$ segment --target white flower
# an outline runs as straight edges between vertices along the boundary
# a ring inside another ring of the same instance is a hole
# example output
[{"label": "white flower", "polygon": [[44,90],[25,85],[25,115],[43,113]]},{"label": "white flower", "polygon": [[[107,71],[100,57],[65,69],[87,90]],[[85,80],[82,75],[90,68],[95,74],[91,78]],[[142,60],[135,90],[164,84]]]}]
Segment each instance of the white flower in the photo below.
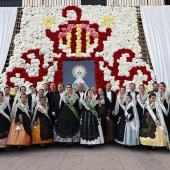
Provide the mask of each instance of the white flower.
[{"label": "white flower", "polygon": [[47,63],[43,64],[43,68],[47,68],[49,65],[50,64]]},{"label": "white flower", "polygon": [[17,73],[15,74],[18,79],[20,76],[20,75],[21,74]]}]

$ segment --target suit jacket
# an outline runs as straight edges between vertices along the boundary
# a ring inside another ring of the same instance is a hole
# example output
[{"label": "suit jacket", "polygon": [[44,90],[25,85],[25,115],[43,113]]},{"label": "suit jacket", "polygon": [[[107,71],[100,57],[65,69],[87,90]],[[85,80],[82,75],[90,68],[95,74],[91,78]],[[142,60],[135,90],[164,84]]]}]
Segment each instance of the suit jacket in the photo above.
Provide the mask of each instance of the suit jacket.
[{"label": "suit jacket", "polygon": [[60,93],[58,91],[54,91],[56,92],[53,92],[53,94],[50,107],[52,109],[50,109],[52,114],[52,112],[55,112],[56,116],[57,117],[58,117],[59,111],[60,97]]},{"label": "suit jacket", "polygon": [[[28,99],[29,110],[31,111],[32,105],[32,93],[31,93],[27,95]],[[37,94],[36,95],[37,97]]]},{"label": "suit jacket", "polygon": [[12,108],[14,100],[14,95],[10,95],[9,104],[12,110]]},{"label": "suit jacket", "polygon": [[[113,110],[114,110],[116,101],[116,93],[115,92],[111,90],[111,99],[112,99],[111,103],[109,99],[110,105],[110,109]],[[104,92],[106,97],[107,97],[107,95],[106,88]]]},{"label": "suit jacket", "polygon": [[[137,104],[137,95],[140,93],[136,91],[135,92],[136,106]],[[131,91],[130,91],[126,94],[131,95]]]},{"label": "suit jacket", "polygon": [[[11,110],[13,105],[14,100],[14,96],[13,95],[9,95],[9,104],[7,101],[8,106],[10,106]],[[4,95],[4,97],[5,97],[5,96]]]},{"label": "suit jacket", "polygon": [[[78,94],[78,96],[80,100],[80,95],[79,91],[76,91],[77,96]],[[83,100],[85,96],[83,94]],[[85,93],[85,91],[82,92]]]},{"label": "suit jacket", "polygon": [[51,91],[47,93],[46,96],[48,98],[49,108],[51,111],[51,105],[53,94],[57,91]]},{"label": "suit jacket", "polygon": [[[136,99],[137,99],[137,95],[140,93],[136,91],[135,92]],[[127,94],[129,95],[130,94],[131,96],[131,92],[130,90]]]}]

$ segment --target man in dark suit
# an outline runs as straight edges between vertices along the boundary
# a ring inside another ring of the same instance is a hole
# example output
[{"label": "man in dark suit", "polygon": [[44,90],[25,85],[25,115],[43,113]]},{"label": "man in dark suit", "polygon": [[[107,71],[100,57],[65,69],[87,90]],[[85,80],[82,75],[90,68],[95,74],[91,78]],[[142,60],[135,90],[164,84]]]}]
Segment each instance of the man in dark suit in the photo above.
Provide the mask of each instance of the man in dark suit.
[{"label": "man in dark suit", "polygon": [[10,95],[10,87],[8,86],[7,85],[4,89],[4,95],[5,93],[4,97],[5,101],[7,104],[8,105],[9,111],[11,111],[14,100],[14,96],[12,95]]},{"label": "man in dark suit", "polygon": [[44,94],[45,98],[49,92],[49,88],[48,83],[44,83],[43,86]]},{"label": "man in dark suit", "polygon": [[110,109],[111,111],[114,110],[116,101],[116,93],[113,91],[111,89],[112,86],[111,83],[107,83],[106,85],[105,94],[108,99],[109,99],[110,103]]},{"label": "man in dark suit", "polygon": [[32,93],[28,94],[28,99],[29,111],[30,109],[32,116],[33,114],[36,103],[36,96],[37,96],[35,87],[33,86],[35,85],[30,85],[29,88],[31,92]]},{"label": "man in dark suit", "polygon": [[140,93],[134,90],[136,90],[136,85],[134,83],[130,83],[129,85],[130,91],[127,93],[130,94],[132,97],[132,101],[136,106],[137,102],[137,95]]},{"label": "man in dark suit", "polygon": [[49,109],[51,107],[51,103],[54,92],[56,92],[56,87],[55,83],[51,83],[50,86],[50,90],[46,95],[47,99],[48,97]]},{"label": "man in dark suit", "polygon": [[76,93],[79,97],[81,103],[82,102],[84,98],[85,93],[84,88],[84,84],[83,83],[79,83],[78,86],[78,91],[76,91]]},{"label": "man in dark suit", "polygon": [[51,109],[50,109],[53,116],[52,121],[54,123],[55,123],[55,119],[59,118],[58,117],[58,115],[60,107],[62,97],[64,93],[64,86],[61,82],[59,85],[58,83],[58,91],[55,91],[53,94],[51,102]]},{"label": "man in dark suit", "polygon": [[53,117],[51,108],[53,95],[56,91],[56,87],[55,83],[51,83],[50,86],[50,91],[46,94],[47,100],[48,98],[49,108],[49,115],[53,124],[55,123],[54,117]]}]

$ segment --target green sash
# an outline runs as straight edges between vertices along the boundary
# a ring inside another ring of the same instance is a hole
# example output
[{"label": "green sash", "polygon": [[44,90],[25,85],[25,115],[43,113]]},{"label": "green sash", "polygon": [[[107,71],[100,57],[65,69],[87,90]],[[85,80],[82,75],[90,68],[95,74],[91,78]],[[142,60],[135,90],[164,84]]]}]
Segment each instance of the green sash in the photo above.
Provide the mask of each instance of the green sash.
[{"label": "green sash", "polygon": [[87,105],[91,112],[98,118],[98,114],[95,109],[91,106],[88,100],[89,99],[85,99],[84,101]]},{"label": "green sash", "polygon": [[71,110],[77,118],[78,120],[79,118],[78,113],[75,108],[71,105],[70,105],[68,97],[68,94],[65,94],[65,100],[67,105]]}]

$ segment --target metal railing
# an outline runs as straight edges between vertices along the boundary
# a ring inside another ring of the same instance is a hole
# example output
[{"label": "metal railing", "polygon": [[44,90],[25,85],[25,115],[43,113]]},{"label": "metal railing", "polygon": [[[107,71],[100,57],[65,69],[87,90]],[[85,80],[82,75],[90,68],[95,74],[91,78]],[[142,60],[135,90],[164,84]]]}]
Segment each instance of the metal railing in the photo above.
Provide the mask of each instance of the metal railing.
[{"label": "metal railing", "polygon": [[0,0],[0,7],[15,7],[13,6],[21,7],[22,5],[22,0]]},{"label": "metal railing", "polygon": [[149,5],[163,5],[165,4],[165,0],[107,0],[107,6],[134,6]]},{"label": "metal railing", "polygon": [[[41,6],[58,6],[75,5],[80,5],[82,4],[82,0],[22,0],[22,5],[23,7],[28,6],[36,6],[34,7]],[[103,0],[101,1],[106,1],[107,6],[133,6],[150,5],[165,5],[165,1],[167,0]],[[102,3],[99,3],[99,0],[91,0],[91,4],[94,4],[97,5]],[[87,5],[89,5],[90,4],[88,0],[87,1]],[[85,5],[84,3],[83,1],[83,5]]]},{"label": "metal railing", "polygon": [[38,7],[39,6],[47,6],[45,7],[51,6],[49,7],[54,6],[59,6],[74,5],[81,5],[81,0],[22,0],[22,5],[23,7],[30,6]]}]

